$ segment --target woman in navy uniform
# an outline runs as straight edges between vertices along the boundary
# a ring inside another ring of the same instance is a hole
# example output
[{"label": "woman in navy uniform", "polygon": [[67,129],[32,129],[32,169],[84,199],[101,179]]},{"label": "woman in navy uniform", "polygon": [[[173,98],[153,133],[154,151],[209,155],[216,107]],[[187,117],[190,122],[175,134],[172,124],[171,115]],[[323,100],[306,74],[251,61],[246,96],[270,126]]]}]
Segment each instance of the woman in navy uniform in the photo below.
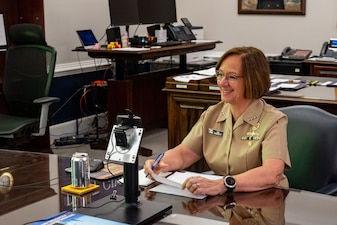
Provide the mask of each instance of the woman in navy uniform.
[{"label": "woman in navy uniform", "polygon": [[268,62],[262,51],[254,47],[238,47],[229,50],[220,58],[216,66],[216,75],[221,94],[221,102],[208,108],[201,116],[189,133],[179,145],[167,151],[159,163],[152,168],[154,160],[147,160],[144,167],[145,172],[149,174],[185,169],[203,157],[206,161],[209,167],[216,175],[222,175],[224,179],[212,180],[200,177],[187,178],[182,187],[195,194],[216,195],[231,191],[247,192],[265,189],[276,186],[288,187],[288,181],[283,171],[291,166],[288,150],[286,129],[288,121],[286,115],[274,107],[266,103],[262,98],[268,91],[270,87],[270,70]]}]

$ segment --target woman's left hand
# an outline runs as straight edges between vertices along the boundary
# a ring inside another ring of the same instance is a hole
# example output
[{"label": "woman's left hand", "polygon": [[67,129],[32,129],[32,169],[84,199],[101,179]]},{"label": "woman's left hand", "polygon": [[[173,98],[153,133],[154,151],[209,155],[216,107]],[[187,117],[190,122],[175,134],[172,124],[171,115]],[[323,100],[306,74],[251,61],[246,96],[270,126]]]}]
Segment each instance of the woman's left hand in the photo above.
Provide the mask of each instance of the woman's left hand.
[{"label": "woman's left hand", "polygon": [[199,176],[195,176],[193,177],[187,178],[182,185],[182,189],[186,189],[185,188],[195,195],[202,194],[204,194],[212,196],[216,195],[221,194],[226,191],[222,179],[212,180]]}]

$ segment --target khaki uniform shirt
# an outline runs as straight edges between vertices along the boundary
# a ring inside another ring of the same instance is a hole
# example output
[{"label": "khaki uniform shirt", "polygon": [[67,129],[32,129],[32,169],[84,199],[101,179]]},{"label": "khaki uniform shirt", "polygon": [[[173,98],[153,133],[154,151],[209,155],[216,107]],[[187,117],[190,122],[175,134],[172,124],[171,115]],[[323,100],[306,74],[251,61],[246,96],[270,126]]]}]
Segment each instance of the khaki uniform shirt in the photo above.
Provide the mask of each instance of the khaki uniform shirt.
[{"label": "khaki uniform shirt", "polygon": [[[261,166],[266,159],[280,159],[285,162],[286,168],[291,166],[287,143],[287,135],[286,130],[288,121],[286,115],[281,112],[261,99],[258,100],[254,100],[240,118],[233,124],[232,116],[229,104],[221,102],[208,108],[201,116],[182,143],[199,155],[204,157],[210,169],[219,175],[234,175],[242,173],[254,168]],[[279,186],[288,187],[288,181],[284,175]]]}]

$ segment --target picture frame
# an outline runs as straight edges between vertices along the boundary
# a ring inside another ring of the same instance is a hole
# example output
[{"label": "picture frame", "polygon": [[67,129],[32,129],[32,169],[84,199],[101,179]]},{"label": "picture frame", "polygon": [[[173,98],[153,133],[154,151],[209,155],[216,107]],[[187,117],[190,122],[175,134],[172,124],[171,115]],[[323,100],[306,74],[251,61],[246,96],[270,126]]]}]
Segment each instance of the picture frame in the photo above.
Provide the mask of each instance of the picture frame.
[{"label": "picture frame", "polygon": [[4,14],[0,12],[0,51],[2,51],[2,50],[7,48],[7,44],[6,31],[5,27]]},{"label": "picture frame", "polygon": [[305,15],[305,8],[306,0],[238,0],[238,14],[264,14],[285,15]]}]

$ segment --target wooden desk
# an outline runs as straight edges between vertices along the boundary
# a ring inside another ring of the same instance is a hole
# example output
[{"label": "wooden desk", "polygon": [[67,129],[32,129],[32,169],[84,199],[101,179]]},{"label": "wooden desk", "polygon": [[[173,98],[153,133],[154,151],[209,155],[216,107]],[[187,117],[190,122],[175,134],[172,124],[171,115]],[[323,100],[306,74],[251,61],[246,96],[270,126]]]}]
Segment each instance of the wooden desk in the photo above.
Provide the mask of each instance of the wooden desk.
[{"label": "wooden desk", "polygon": [[[115,179],[100,182],[95,180],[100,186],[99,190],[82,196],[61,193],[61,187],[70,184],[70,175],[63,170],[70,166],[70,158],[48,154],[0,150],[0,168],[11,165],[14,178],[14,185],[8,193],[0,193],[0,224],[25,224],[30,221],[43,219],[65,210],[75,210],[81,207],[96,206],[87,208],[86,213],[108,219],[116,214],[115,203],[122,207],[124,201],[118,202],[110,199],[112,191],[117,190],[118,195],[123,196],[123,186]],[[272,215],[279,215],[285,222],[273,224],[282,224],[289,225],[296,224],[300,225],[335,224],[337,220],[337,215],[334,211],[337,207],[337,197],[297,190],[283,190],[275,188],[258,192],[246,193],[235,193],[234,198],[238,206],[244,206],[250,212],[262,213],[262,219],[265,212],[279,212]],[[191,215],[194,219],[199,217],[222,221],[226,220],[221,215],[214,212],[219,212],[217,206],[225,205],[226,196],[220,195],[200,200],[195,200],[188,198],[152,192],[149,190],[152,186],[142,189],[140,197],[140,206],[144,201],[164,203],[172,205],[172,213]],[[132,207],[134,217],[140,213],[137,207]],[[255,217],[262,225],[261,217]]]},{"label": "wooden desk", "polygon": [[110,50],[106,49],[94,50],[87,50],[89,56],[93,58],[107,58],[112,59],[116,61],[116,79],[119,80],[127,79],[127,75],[133,75],[138,74],[137,69],[138,61],[160,58],[160,57],[178,55],[180,56],[179,67],[181,71],[186,71],[186,54],[189,53],[207,50],[214,49],[217,43],[222,43],[219,41],[211,41],[207,42],[189,43],[184,43],[180,45],[170,46],[159,48],[150,49],[148,48],[145,50],[140,48],[139,50],[135,50],[135,48],[126,49],[114,49]]},{"label": "wooden desk", "polygon": [[[201,114],[207,107],[220,101],[220,94],[218,90],[216,90],[217,87],[215,79],[211,80],[206,79],[196,83],[187,85],[185,82],[186,89],[176,88],[182,86],[182,83],[172,82],[173,78],[167,78],[166,87],[162,90],[167,93],[168,111],[168,147],[171,148],[179,144],[188,133],[200,116]],[[294,92],[292,91],[284,91],[268,96],[264,96],[265,100],[276,107],[281,107],[299,104],[305,104],[314,105],[337,115],[337,88],[318,86],[309,86]],[[316,80],[322,81],[333,80],[330,78],[323,77],[301,76],[275,75],[271,75],[271,78],[280,78],[294,80],[298,79],[311,81]]]},{"label": "wooden desk", "polygon": [[303,63],[304,66],[309,67],[309,74],[312,76],[329,77],[333,77],[337,78],[337,62],[331,62],[319,61],[305,60]]},{"label": "wooden desk", "polygon": [[[134,113],[142,118],[143,128],[150,129],[167,126],[167,106],[166,95],[161,91],[165,86],[166,77],[181,73],[186,72],[186,54],[188,53],[214,49],[217,43],[222,43],[219,41],[208,41],[210,42],[190,43],[185,43],[181,45],[163,47],[158,49],[136,50],[126,50],[122,49],[108,50],[104,49],[98,50],[82,50],[87,52],[90,57],[97,58],[108,58],[116,60],[116,79],[108,80],[108,118],[110,127],[116,123],[116,115],[125,113],[126,108],[131,109]],[[138,74],[137,69],[138,61],[158,58],[172,55],[180,55],[180,60],[179,67]]]}]

